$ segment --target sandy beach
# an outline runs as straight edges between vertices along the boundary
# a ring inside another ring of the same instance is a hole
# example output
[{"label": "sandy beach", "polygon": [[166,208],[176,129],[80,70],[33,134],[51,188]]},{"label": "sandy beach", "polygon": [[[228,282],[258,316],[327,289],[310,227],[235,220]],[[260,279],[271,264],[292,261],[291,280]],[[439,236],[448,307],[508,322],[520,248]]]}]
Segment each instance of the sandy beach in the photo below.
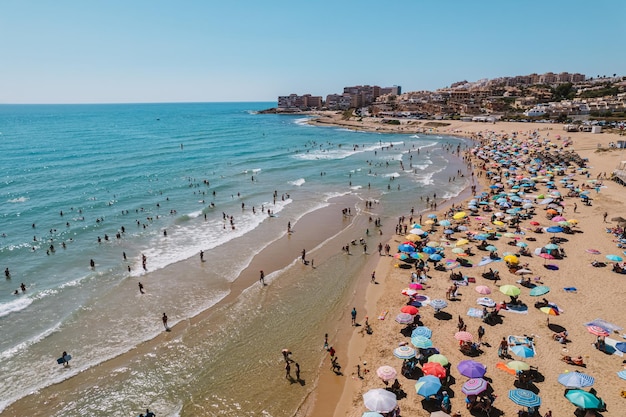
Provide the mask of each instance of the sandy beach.
[{"label": "sandy beach", "polygon": [[[486,376],[497,397],[492,407],[501,414],[512,415],[524,408],[507,399],[508,391],[515,388],[516,376],[495,367],[499,363],[521,358],[498,358],[498,343],[507,335],[528,335],[534,338],[536,356],[525,360],[540,372],[542,381],[531,386],[542,399],[541,414],[551,411],[553,416],[573,415],[576,408],[564,396],[565,387],[557,382],[559,374],[580,370],[596,378],[593,387],[608,406],[603,416],[622,416],[625,384],[615,373],[623,369],[622,355],[602,353],[593,346],[597,337],[589,333],[584,323],[602,319],[622,327],[626,326],[619,306],[626,292],[623,275],[613,272],[605,255],[612,254],[623,256],[623,249],[617,248],[614,235],[606,232],[607,228],[616,225],[609,219],[626,214],[624,187],[605,179],[598,192],[591,188],[592,206],[583,205],[580,198],[564,198],[563,217],[578,220],[574,234],[567,234],[561,245],[567,255],[563,260],[550,260],[559,270],[545,269],[546,260],[535,255],[521,258],[534,283],[551,287],[544,297],[561,309],[562,315],[549,317],[533,307],[540,297],[530,297],[528,288],[519,286],[520,276],[508,271],[504,262],[496,264],[502,279],[496,283],[481,277],[484,268],[462,268],[454,270],[475,279],[475,283],[459,287],[456,300],[447,302],[447,320],[437,319],[431,306],[420,307],[421,322],[433,330],[432,343],[450,360],[453,382],[447,389],[451,398],[452,412],[469,417],[461,387],[467,378],[459,374],[456,365],[469,357],[461,353],[454,336],[457,331],[457,318],[462,317],[470,333],[476,338],[477,329],[481,324],[486,330],[480,355],[474,359],[486,365],[488,370]],[[398,268],[399,261],[383,255],[375,268],[378,285],[368,285],[368,277],[363,276],[361,284],[366,290],[359,322],[368,316],[373,335],[364,334],[359,326],[348,331],[352,334],[347,347],[348,362],[344,367],[344,376],[338,376],[322,368],[315,404],[309,411],[310,416],[360,417],[365,411],[362,396],[368,389],[385,387],[376,374],[376,368],[391,364],[398,372],[398,379],[407,397],[398,401],[402,416],[429,416],[431,404],[424,404],[415,391],[415,381],[399,374],[403,362],[392,355],[393,348],[410,340],[399,332],[404,326],[395,322],[394,317],[408,301],[400,292],[410,284],[410,270]],[[482,137],[511,137],[515,132],[519,139],[526,140],[534,133],[560,147],[565,140],[570,141],[569,149],[588,159],[589,177],[577,170],[573,180],[580,186],[604,173],[609,175],[626,156],[621,149],[608,150],[609,143],[621,139],[615,134],[567,133],[559,124],[501,123],[491,124],[451,121],[431,127],[425,120],[416,125],[384,126],[378,120],[346,121],[335,116],[317,118],[313,124],[333,124],[370,131],[458,135],[475,139],[480,131]],[[474,289],[478,284],[491,288],[490,296],[497,302],[508,301],[509,297],[499,292],[499,286],[513,284],[521,288],[520,300],[529,306],[525,314],[508,311],[501,311],[502,323],[491,326],[466,314],[480,296]],[[450,286],[449,272],[436,271],[431,266],[426,290],[420,292],[431,298],[446,299],[446,291]],[[551,235],[527,230],[520,237],[532,251],[549,243]],[[491,242],[501,254],[519,249],[506,244],[512,239],[502,238]],[[583,357],[586,368],[575,367],[562,361],[563,355]],[[535,220],[543,227],[552,225],[541,206],[537,206]],[[568,331],[566,345],[553,340],[554,329]],[[469,230],[477,230],[481,227],[476,215],[467,217]],[[393,254],[404,237],[395,234],[389,242]],[[483,175],[477,192],[488,190],[491,183]],[[443,238],[443,227],[437,227],[430,240],[438,241]],[[472,262],[476,263],[487,253],[473,249]],[[623,340],[622,331],[610,334],[609,338],[618,341]],[[608,267],[592,267],[593,259],[608,263]],[[446,218],[445,207],[436,212],[439,220]],[[382,311],[389,311],[385,320],[376,319]],[[591,255],[586,249],[596,249],[601,255]],[[358,363],[363,377],[356,377]],[[531,228],[526,220],[521,227]],[[448,259],[454,255],[445,249]],[[564,291],[575,286],[576,292]],[[538,194],[546,189],[540,185]],[[344,387],[339,397],[338,387]]]}]

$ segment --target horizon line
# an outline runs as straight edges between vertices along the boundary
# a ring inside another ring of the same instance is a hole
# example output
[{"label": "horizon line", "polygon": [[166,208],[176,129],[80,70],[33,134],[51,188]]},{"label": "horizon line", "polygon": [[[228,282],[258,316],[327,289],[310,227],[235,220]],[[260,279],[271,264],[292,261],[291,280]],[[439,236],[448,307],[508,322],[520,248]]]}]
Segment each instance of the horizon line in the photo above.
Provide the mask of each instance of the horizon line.
[{"label": "horizon line", "polygon": [[18,106],[22,105],[26,106],[39,105],[113,105],[136,104],[211,104],[234,103],[271,103],[276,102],[276,100],[260,101],[255,100],[251,101],[165,101],[143,102],[139,101],[135,102],[134,101],[124,102],[70,102],[66,103],[60,102],[50,102],[18,103],[0,103],[0,106],[9,105],[14,106]]}]

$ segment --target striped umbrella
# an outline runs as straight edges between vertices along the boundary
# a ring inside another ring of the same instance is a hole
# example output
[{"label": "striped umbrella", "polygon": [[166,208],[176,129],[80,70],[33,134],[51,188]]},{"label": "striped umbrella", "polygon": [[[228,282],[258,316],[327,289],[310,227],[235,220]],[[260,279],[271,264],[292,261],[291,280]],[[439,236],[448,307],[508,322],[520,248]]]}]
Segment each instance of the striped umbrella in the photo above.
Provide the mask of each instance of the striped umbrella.
[{"label": "striped umbrella", "polygon": [[424,337],[429,338],[432,336],[432,330],[425,326],[418,326],[412,331],[411,336],[411,337],[420,336]]},{"label": "striped umbrella", "polygon": [[455,332],[454,338],[459,341],[468,342],[473,340],[473,335],[470,333],[466,331],[460,331],[456,333]]},{"label": "striped umbrella", "polygon": [[579,372],[565,372],[567,373],[560,374],[558,378],[558,382],[567,387],[572,388],[580,388],[589,386],[593,386],[595,380],[592,376]]},{"label": "striped umbrella", "polygon": [[530,365],[522,361],[509,361],[506,366],[510,369],[511,369],[518,371],[530,370]]},{"label": "striped umbrella", "polygon": [[587,327],[588,332],[597,336],[605,336],[603,337],[609,336],[609,332],[603,328],[599,326],[593,325]]},{"label": "striped umbrella", "polygon": [[526,407],[537,407],[541,405],[541,398],[535,394],[531,391],[522,389],[514,389],[509,391],[508,397],[515,403],[521,406]]},{"label": "striped umbrella", "polygon": [[422,349],[428,348],[433,346],[433,342],[428,338],[423,336],[413,336],[415,337],[411,337],[411,343],[416,347]]},{"label": "striped umbrella", "polygon": [[441,354],[434,354],[430,356],[429,355],[428,362],[431,363],[438,363],[442,365],[443,366],[445,366],[449,364],[447,357]]},{"label": "striped umbrella", "polygon": [[395,319],[396,321],[397,322],[401,324],[406,324],[413,323],[414,319],[414,316],[410,314],[406,313],[401,313],[397,315]]},{"label": "striped umbrella", "polygon": [[479,293],[480,294],[486,295],[491,293],[491,289],[489,287],[482,285],[480,285],[475,287],[475,291]]},{"label": "striped umbrella", "polygon": [[377,373],[378,377],[382,379],[384,381],[388,381],[394,379],[397,375],[397,371],[392,367],[387,365],[383,365],[377,369]]},{"label": "striped umbrella", "polygon": [[488,387],[487,381],[481,378],[472,378],[464,383],[461,390],[464,394],[469,395],[477,395],[485,391]]},{"label": "striped umbrella", "polygon": [[397,358],[405,360],[414,358],[416,355],[416,350],[408,345],[403,345],[405,346],[400,346],[394,349],[393,353]]},{"label": "striped umbrella", "polygon": [[436,310],[440,310],[448,306],[448,304],[445,300],[441,299],[434,299],[430,301],[430,306]]}]

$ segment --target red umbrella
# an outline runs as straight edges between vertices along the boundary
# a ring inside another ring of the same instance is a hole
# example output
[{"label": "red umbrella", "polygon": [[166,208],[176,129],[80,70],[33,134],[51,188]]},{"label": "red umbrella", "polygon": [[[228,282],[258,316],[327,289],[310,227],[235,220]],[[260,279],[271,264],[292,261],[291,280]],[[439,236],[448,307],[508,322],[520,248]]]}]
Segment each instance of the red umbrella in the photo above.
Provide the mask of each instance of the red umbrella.
[{"label": "red umbrella", "polygon": [[473,340],[473,337],[471,333],[464,331],[458,331],[454,336],[455,339],[459,341],[468,342]]},{"label": "red umbrella", "polygon": [[535,226],[539,226],[540,224],[540,223],[535,221],[531,221],[530,224],[531,225]]},{"label": "red umbrella", "polygon": [[399,310],[403,313],[407,313],[414,316],[414,315],[418,314],[419,310],[414,306],[410,305],[405,305]]},{"label": "red umbrella", "polygon": [[547,253],[540,253],[539,256],[545,259],[555,259],[554,256]]},{"label": "red umbrella", "polygon": [[592,325],[591,326],[587,326],[587,330],[592,334],[596,335],[597,336],[605,336],[603,337],[609,336],[609,333],[604,329],[598,326]]},{"label": "red umbrella", "polygon": [[446,375],[446,371],[444,367],[439,363],[435,362],[430,362],[423,365],[422,368],[424,375],[430,375],[434,376],[438,378],[444,378]]}]

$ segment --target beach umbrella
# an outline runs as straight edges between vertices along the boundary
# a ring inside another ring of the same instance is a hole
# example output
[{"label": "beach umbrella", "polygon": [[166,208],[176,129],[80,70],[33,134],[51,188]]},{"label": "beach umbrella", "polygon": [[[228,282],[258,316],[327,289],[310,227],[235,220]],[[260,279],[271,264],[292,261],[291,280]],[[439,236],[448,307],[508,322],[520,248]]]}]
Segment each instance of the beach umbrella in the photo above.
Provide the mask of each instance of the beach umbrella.
[{"label": "beach umbrella", "polygon": [[418,294],[413,296],[413,299],[422,303],[423,304],[425,304],[430,301],[430,298],[427,296],[422,294]]},{"label": "beach umbrella", "polygon": [[402,252],[413,252],[417,249],[412,245],[408,244],[405,243],[398,246],[398,250]]},{"label": "beach umbrella", "polygon": [[412,259],[417,259],[415,260],[423,259],[424,257],[423,255],[417,252],[413,252],[409,254],[409,257]]},{"label": "beach umbrella", "polygon": [[473,338],[472,334],[466,331],[460,331],[455,333],[454,338],[459,341],[468,342],[472,341],[474,339]]},{"label": "beach umbrella", "polygon": [[423,223],[429,225],[434,225],[435,223],[435,221],[433,220],[427,220]]},{"label": "beach umbrella", "polygon": [[555,244],[550,243],[546,245],[543,247],[547,250],[555,250],[559,248],[559,246]]},{"label": "beach umbrella", "polygon": [[463,384],[461,391],[467,395],[477,395],[485,391],[488,387],[487,381],[481,378],[471,378]]},{"label": "beach umbrella", "polygon": [[411,283],[409,285],[410,290],[411,289],[418,290],[422,290],[423,288],[422,284],[415,282]]},{"label": "beach umbrella", "polygon": [[399,310],[403,313],[406,313],[411,315],[414,316],[417,314],[418,314],[419,310],[414,306],[409,305],[405,305]]},{"label": "beach umbrella", "polygon": [[421,238],[416,234],[409,234],[405,236],[405,239],[409,240],[407,241],[416,242],[421,240]]},{"label": "beach umbrella", "polygon": [[462,212],[458,212],[453,215],[453,219],[456,220],[460,220],[466,217],[468,213],[460,211]]},{"label": "beach umbrella", "polygon": [[592,376],[579,372],[565,372],[567,373],[560,374],[558,378],[558,382],[567,387],[572,388],[580,388],[589,386],[593,386],[595,380]]},{"label": "beach umbrella", "polygon": [[603,328],[599,326],[593,325],[589,325],[591,326],[587,326],[587,328],[588,332],[594,335],[598,336],[602,336],[604,337],[609,336],[609,332]]},{"label": "beach umbrella", "polygon": [[414,229],[410,231],[412,232],[411,233],[419,236],[423,236],[428,235],[428,232],[427,232],[422,229]]},{"label": "beach umbrella", "polygon": [[490,298],[486,297],[482,297],[477,299],[477,304],[482,306],[489,307],[495,307],[496,304],[494,300]]},{"label": "beach umbrella", "polygon": [[534,357],[535,353],[533,349],[527,346],[523,345],[522,345],[511,346],[510,351],[513,353],[517,356],[524,358],[527,358]]},{"label": "beach umbrella", "polygon": [[451,270],[459,267],[462,265],[458,262],[454,261],[447,261],[445,267],[446,270]]},{"label": "beach umbrella", "polygon": [[595,249],[586,249],[586,252],[591,254],[594,255],[599,255],[602,253],[599,250]]},{"label": "beach umbrella", "polygon": [[553,306],[547,306],[545,307],[541,307],[540,310],[541,311],[546,314],[549,315],[557,316],[560,315],[558,308],[556,308]]},{"label": "beach umbrella", "polygon": [[481,363],[471,360],[465,360],[460,362],[457,366],[459,373],[464,376],[471,378],[482,378],[485,374],[487,370],[486,366]]},{"label": "beach umbrella", "polygon": [[387,413],[395,409],[397,405],[396,395],[393,393],[384,389],[373,389],[366,392],[363,396],[364,404],[366,408],[372,411],[383,413]]},{"label": "beach umbrella", "polygon": [[489,287],[482,285],[480,285],[475,287],[475,291],[479,293],[480,294],[486,295],[491,293],[491,289]]},{"label": "beach umbrella", "polygon": [[405,261],[411,259],[410,256],[405,253],[397,253],[392,256],[396,259],[403,261]]},{"label": "beach umbrella", "polygon": [[513,233],[509,232],[506,233],[504,233],[503,236],[507,238],[514,238],[519,237]]},{"label": "beach umbrella", "polygon": [[[438,251],[433,247],[427,246],[422,249],[422,251],[423,253],[428,254],[434,254]],[[432,243],[434,242],[430,242],[428,243]]]},{"label": "beach umbrella", "polygon": [[431,241],[426,244],[426,247],[434,248],[436,249],[439,245],[439,243],[434,241]]},{"label": "beach umbrella", "polygon": [[438,378],[444,378],[446,375],[446,371],[440,363],[434,362],[428,362],[422,366],[422,370],[424,374],[425,375],[429,375],[434,376]]},{"label": "beach umbrella", "polygon": [[503,285],[499,288],[500,292],[506,295],[514,297],[514,296],[518,296],[521,292],[520,288],[516,286],[512,285],[508,284],[510,285]]},{"label": "beach umbrella", "polygon": [[436,377],[431,375],[427,375],[418,379],[415,385],[416,393],[424,397],[428,397],[437,394],[441,388],[441,384],[440,379]]},{"label": "beach umbrella", "polygon": [[[481,241],[487,240],[488,236],[484,234],[478,234],[473,237],[475,241],[476,240]],[[458,242],[457,243],[458,245]]]},{"label": "beach umbrella", "polygon": [[514,403],[523,407],[537,407],[541,405],[541,398],[535,394],[531,391],[522,389],[514,389],[510,390],[508,396]]},{"label": "beach umbrella", "polygon": [[401,292],[403,295],[411,297],[416,295],[418,294],[417,290],[409,288],[406,288],[401,291]]},{"label": "beach umbrella", "polygon": [[386,365],[382,365],[384,366],[379,367],[376,372],[379,378],[380,378],[384,381],[388,381],[396,378],[397,376],[397,372],[393,367]]},{"label": "beach umbrella", "polygon": [[442,232],[446,235],[450,235],[454,233],[454,230],[450,229],[447,229]]},{"label": "beach umbrella", "polygon": [[546,227],[546,232],[551,233],[559,233],[563,232],[564,229],[562,227],[558,226],[552,226],[547,228]]},{"label": "beach umbrella", "polygon": [[451,417],[450,414],[449,414],[445,412],[440,410],[438,411],[431,412],[430,417]]},{"label": "beach umbrella", "polygon": [[445,366],[449,364],[447,357],[441,354],[435,354],[430,356],[429,355],[428,362],[437,363],[443,366]]},{"label": "beach umbrella", "polygon": [[626,380],[626,370],[622,370],[622,371],[617,372],[618,377],[620,377],[622,379]]},{"label": "beach umbrella", "polygon": [[413,323],[414,319],[414,316],[410,314],[406,313],[401,313],[397,315],[395,319],[397,323],[404,324],[408,324]]},{"label": "beach umbrella", "polygon": [[485,249],[490,252],[495,252],[499,249],[493,245],[488,245]]},{"label": "beach umbrella", "polygon": [[412,330],[411,337],[420,336],[424,337],[429,338],[432,336],[432,330],[425,326],[419,326]]},{"label": "beach umbrella", "polygon": [[484,257],[477,265],[478,266],[484,266],[493,262],[494,262],[494,260],[488,257]]},{"label": "beach umbrella", "polygon": [[439,222],[440,225],[444,227],[448,227],[451,226],[451,222],[448,220],[443,220]]},{"label": "beach umbrella", "polygon": [[415,337],[411,337],[411,343],[416,347],[422,349],[428,348],[433,346],[433,342],[427,337],[421,336],[413,336]]},{"label": "beach umbrella", "polygon": [[437,215],[432,213],[430,214],[429,214],[426,216],[430,219],[436,219],[437,217]]},{"label": "beach umbrella", "polygon": [[609,254],[611,255],[606,255],[606,258],[611,261],[618,262],[622,262],[623,260],[623,258],[619,256]]},{"label": "beach umbrella", "polygon": [[517,275],[523,275],[532,274],[532,271],[531,271],[527,269],[523,268],[518,270],[514,273]]},{"label": "beach umbrella", "polygon": [[499,220],[496,220],[492,222],[494,225],[499,226],[504,226],[505,223]]},{"label": "beach umbrella", "polygon": [[441,261],[444,258],[439,254],[436,253],[429,256],[429,260],[436,263],[437,262]]},{"label": "beach umbrella", "polygon": [[530,365],[522,361],[509,361],[506,366],[510,369],[512,369],[516,371],[521,371],[530,370]]},{"label": "beach umbrella", "polygon": [[567,219],[565,217],[561,216],[556,216],[551,219],[554,222],[558,222],[567,221]]},{"label": "beach umbrella", "polygon": [[532,288],[530,291],[530,295],[533,296],[538,296],[543,295],[549,292],[550,290],[550,288],[546,286],[539,286]]},{"label": "beach umbrella", "polygon": [[516,245],[517,247],[521,247],[523,248],[528,246],[528,244],[524,242],[517,242]]},{"label": "beach umbrella", "polygon": [[452,253],[459,254],[463,254],[465,253],[464,249],[460,248],[461,247],[456,247],[451,250]]},{"label": "beach umbrella", "polygon": [[430,301],[430,306],[436,310],[437,311],[438,311],[446,307],[447,307],[448,303],[445,300],[441,299],[435,299]]},{"label": "beach umbrella", "polygon": [[574,389],[566,392],[565,397],[573,404],[580,408],[585,409],[599,409],[602,405],[602,401],[598,398],[592,394],[584,390]]},{"label": "beach umbrella", "polygon": [[407,345],[403,345],[398,347],[393,350],[393,353],[397,358],[405,360],[414,358],[416,355],[416,350],[413,348]]},{"label": "beach umbrella", "polygon": [[459,239],[456,243],[456,246],[461,246],[465,245],[469,243],[469,240],[464,238],[461,238],[463,239]]},{"label": "beach umbrella", "polygon": [[508,263],[511,264],[518,264],[519,262],[519,258],[518,260],[517,256],[511,254],[511,255],[504,256],[503,260]]},{"label": "beach umbrella", "polygon": [[552,255],[547,253],[540,253],[538,256],[542,258],[547,260],[551,259],[555,259],[556,258]]},{"label": "beach umbrella", "polygon": [[535,221],[531,221],[530,224],[531,225],[535,226],[539,226],[540,224],[540,223]]}]

